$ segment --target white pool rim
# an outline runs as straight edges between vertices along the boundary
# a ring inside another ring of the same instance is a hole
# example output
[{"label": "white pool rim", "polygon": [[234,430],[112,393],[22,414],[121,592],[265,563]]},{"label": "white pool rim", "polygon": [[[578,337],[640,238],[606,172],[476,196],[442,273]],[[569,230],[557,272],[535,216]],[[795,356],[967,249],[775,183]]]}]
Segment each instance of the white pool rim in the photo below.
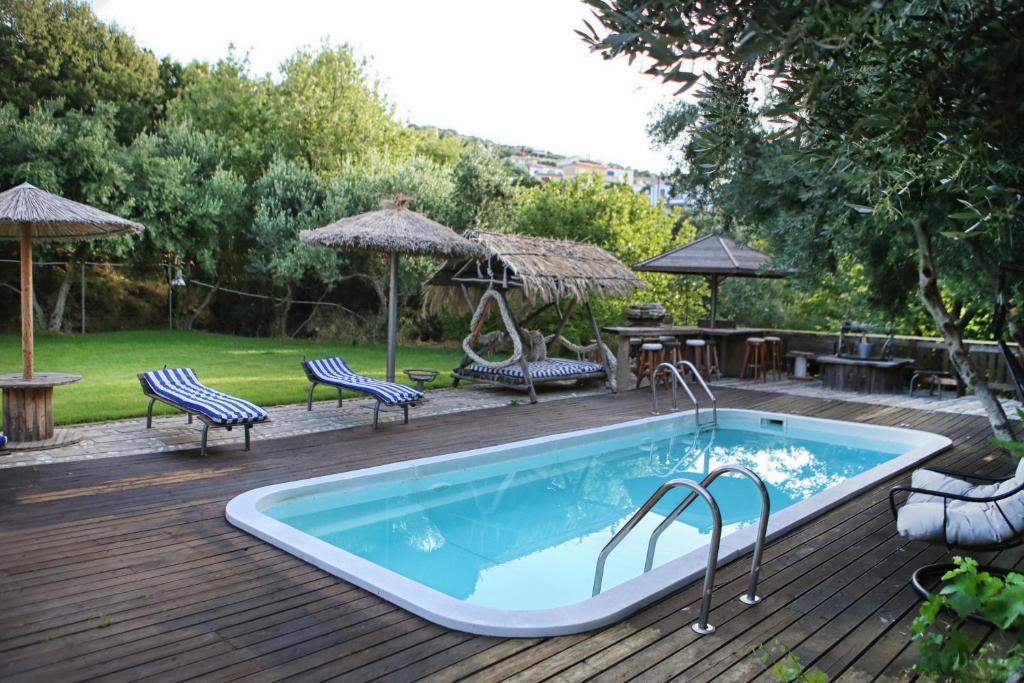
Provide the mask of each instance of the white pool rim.
[{"label": "white pool rim", "polygon": [[[676,412],[600,427],[557,434],[461,452],[423,458],[262,487],[238,495],[227,504],[226,517],[231,524],[314,565],[433,622],[462,631],[484,635],[511,637],[553,636],[584,632],[613,623],[662,597],[704,576],[709,549],[705,545],[581,602],[547,609],[511,610],[476,605],[452,597],[353,554],[264,514],[262,510],[295,497],[414,479],[467,466],[470,458],[474,467],[510,459],[517,448],[559,441],[665,420],[692,419],[693,413]],[[768,535],[769,541],[813,519],[875,485],[909,469],[952,445],[946,436],[916,430],[751,410],[719,409],[719,419],[750,421],[759,427],[761,419],[783,420],[782,433],[791,429],[825,431],[835,436],[847,436],[910,446],[906,452],[769,516]],[[756,525],[752,524],[722,537],[718,561],[719,567],[751,551],[756,535]]]}]

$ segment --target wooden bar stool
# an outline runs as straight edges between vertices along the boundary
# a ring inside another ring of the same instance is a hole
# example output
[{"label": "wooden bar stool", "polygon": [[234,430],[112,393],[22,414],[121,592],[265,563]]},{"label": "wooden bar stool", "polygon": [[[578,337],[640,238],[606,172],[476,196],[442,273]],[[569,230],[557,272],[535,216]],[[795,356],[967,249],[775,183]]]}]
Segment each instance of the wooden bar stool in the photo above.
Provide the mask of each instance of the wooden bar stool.
[{"label": "wooden bar stool", "polygon": [[664,349],[664,361],[676,365],[683,359],[683,346],[676,337],[670,336],[660,336],[659,341],[662,345]]},{"label": "wooden bar stool", "polygon": [[740,378],[745,379],[748,368],[751,372],[751,379],[756,381],[758,379],[766,381],[765,371],[766,351],[766,344],[764,339],[759,337],[751,337],[746,339],[746,345],[740,374]]},{"label": "wooden bar stool", "polygon": [[782,369],[782,363],[781,338],[776,336],[765,336],[764,339],[766,348],[765,369],[766,374],[770,372],[776,380],[781,380],[783,376]]},{"label": "wooden bar stool", "polygon": [[664,350],[662,344],[658,342],[645,341],[641,346],[638,353],[636,367],[636,388],[639,388],[643,380],[647,378],[652,384],[655,380],[653,374],[658,365],[663,362],[664,354]]},{"label": "wooden bar stool", "polygon": [[708,370],[707,347],[706,341],[702,339],[687,339],[686,342],[687,349],[690,354],[690,360],[697,369],[698,373],[703,377],[708,377]]},{"label": "wooden bar stool", "polygon": [[721,373],[716,341],[709,339],[706,342],[707,376],[707,380],[716,379],[721,379]]}]

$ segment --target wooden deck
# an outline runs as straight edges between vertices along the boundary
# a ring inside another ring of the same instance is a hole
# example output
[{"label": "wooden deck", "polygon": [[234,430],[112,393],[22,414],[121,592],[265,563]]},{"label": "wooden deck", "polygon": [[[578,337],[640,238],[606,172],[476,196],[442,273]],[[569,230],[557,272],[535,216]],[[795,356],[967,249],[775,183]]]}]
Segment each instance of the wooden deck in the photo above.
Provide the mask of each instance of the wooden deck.
[{"label": "wooden deck", "polygon": [[[256,439],[252,453],[216,448],[204,460],[191,453],[167,453],[4,470],[0,481],[0,681],[275,680],[292,677],[304,680],[541,680],[766,680],[772,645],[781,644],[841,682],[896,678],[915,659],[908,628],[918,603],[906,584],[912,568],[944,557],[944,550],[897,537],[885,498],[889,482],[776,541],[766,549],[758,607],[746,608],[736,598],[743,592],[749,558],[723,567],[718,575],[711,621],[719,631],[699,638],[689,628],[696,615],[699,587],[695,584],[608,628],[584,634],[548,639],[505,639],[470,635],[434,625],[237,530],[224,520],[224,503],[238,493],[262,485],[630,419],[648,414],[647,391],[431,417],[373,432],[363,428],[276,441]],[[957,445],[936,459],[939,464],[1003,472],[1011,467],[993,447],[983,418],[746,391],[722,389],[719,404],[923,429],[949,435]],[[1003,554],[997,564],[1020,564],[1020,555]]]}]

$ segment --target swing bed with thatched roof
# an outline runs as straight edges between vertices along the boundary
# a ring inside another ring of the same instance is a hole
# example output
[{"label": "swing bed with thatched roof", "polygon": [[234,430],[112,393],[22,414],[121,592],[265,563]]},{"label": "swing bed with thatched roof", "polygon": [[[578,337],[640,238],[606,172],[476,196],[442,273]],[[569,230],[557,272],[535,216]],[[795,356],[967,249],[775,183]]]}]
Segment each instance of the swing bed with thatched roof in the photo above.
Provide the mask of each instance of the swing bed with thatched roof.
[{"label": "swing bed with thatched roof", "polygon": [[[459,293],[473,315],[469,334],[463,341],[464,359],[452,373],[455,387],[462,379],[518,389],[528,392],[531,403],[536,403],[535,385],[543,382],[603,380],[614,390],[614,356],[603,342],[589,300],[589,295],[627,297],[644,285],[626,266],[610,253],[596,246],[561,240],[477,231],[470,231],[464,236],[484,246],[487,254],[486,258],[449,260],[428,282],[427,306],[434,310],[450,309]],[[496,336],[511,342],[512,356],[499,362],[489,361],[474,350],[481,337],[488,311],[493,302],[506,328],[506,333],[492,333],[491,342]],[[577,345],[562,336],[565,326],[573,312],[582,305],[589,318],[593,340],[588,346]],[[554,333],[546,336],[525,329],[529,323],[551,307],[558,312],[558,323]],[[515,320],[508,297],[519,298],[524,309],[532,306],[534,310],[521,321]],[[560,345],[576,355],[576,360],[548,357]],[[475,304],[471,292],[484,289]],[[600,363],[585,360],[585,355],[592,353]]]}]

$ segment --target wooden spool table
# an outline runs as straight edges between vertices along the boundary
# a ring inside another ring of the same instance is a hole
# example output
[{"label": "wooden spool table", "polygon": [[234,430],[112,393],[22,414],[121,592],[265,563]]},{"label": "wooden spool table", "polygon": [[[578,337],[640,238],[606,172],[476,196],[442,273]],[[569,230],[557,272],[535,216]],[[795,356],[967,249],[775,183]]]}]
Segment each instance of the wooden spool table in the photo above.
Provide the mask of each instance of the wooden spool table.
[{"label": "wooden spool table", "polygon": [[0,388],[3,392],[4,432],[9,439],[7,447],[12,450],[26,450],[52,448],[74,443],[79,440],[71,431],[54,429],[53,402],[53,387],[79,382],[83,377],[71,373],[35,373],[31,379],[25,379],[21,373],[0,375]]}]

